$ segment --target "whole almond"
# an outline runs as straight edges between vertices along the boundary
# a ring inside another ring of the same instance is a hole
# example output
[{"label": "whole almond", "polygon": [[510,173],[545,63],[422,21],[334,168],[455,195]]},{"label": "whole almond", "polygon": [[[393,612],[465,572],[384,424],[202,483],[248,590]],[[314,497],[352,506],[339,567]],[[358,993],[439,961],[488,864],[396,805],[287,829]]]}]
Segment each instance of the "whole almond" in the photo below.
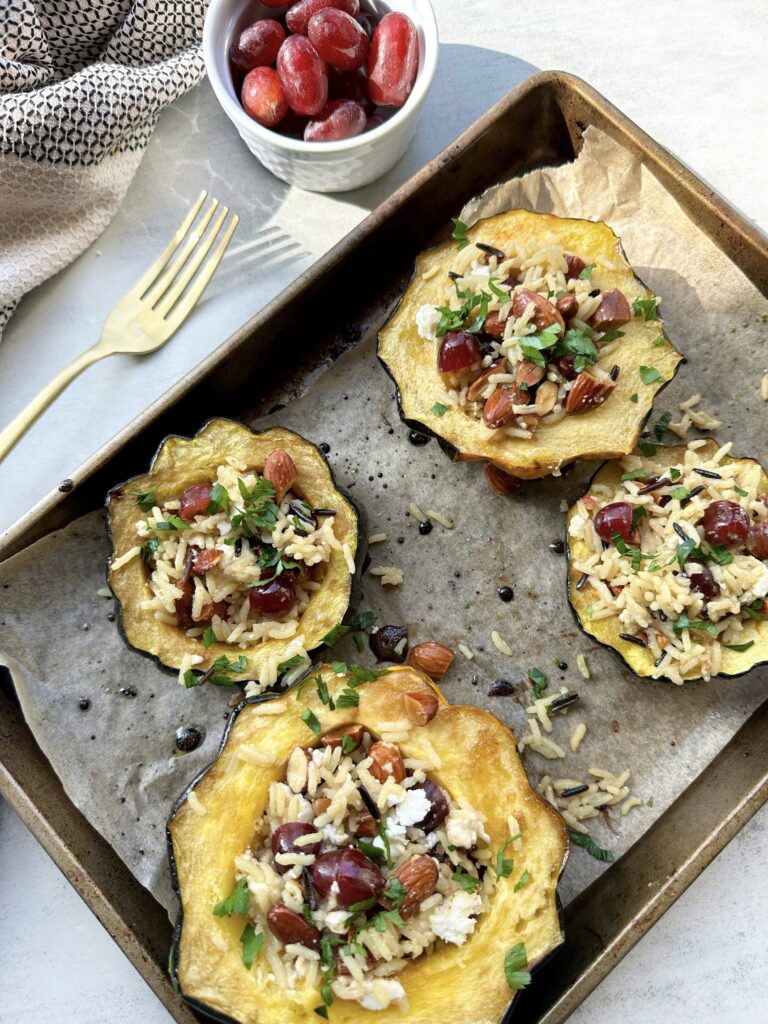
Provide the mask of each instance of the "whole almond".
[{"label": "whole almond", "polygon": [[489,383],[492,375],[505,372],[506,364],[506,359],[501,359],[494,363],[481,373],[479,377],[475,379],[469,387],[466,395],[467,401],[476,401],[480,399],[483,392]]},{"label": "whole almond", "polygon": [[589,411],[602,404],[613,389],[615,385],[613,381],[599,379],[588,371],[584,371],[578,375],[571,389],[568,393],[566,403],[566,412],[571,415]]},{"label": "whole almond", "polygon": [[320,742],[323,747],[341,747],[345,736],[349,736],[351,742],[355,744],[349,748],[348,752],[357,749],[363,741],[365,730],[365,726],[358,724],[352,724],[340,727],[326,733],[320,737]]},{"label": "whole almond", "polygon": [[307,923],[303,917],[282,903],[278,903],[271,907],[267,915],[267,922],[274,935],[285,945],[297,943],[315,950],[319,948],[321,936],[319,931]]},{"label": "whole almond", "polygon": [[378,831],[378,824],[366,807],[362,807],[356,814],[356,818],[355,835],[359,837],[373,837],[377,835]]},{"label": "whole almond", "polygon": [[598,331],[605,332],[619,328],[629,323],[632,317],[632,312],[625,294],[618,289],[612,289],[602,294],[600,304],[590,320],[591,325]]},{"label": "whole almond", "polygon": [[445,674],[450,667],[455,657],[454,652],[446,645],[436,642],[422,642],[411,649],[409,656],[409,664],[414,668],[423,672],[434,681],[439,681]]},{"label": "whole almond", "polygon": [[534,311],[531,321],[538,332],[542,331],[556,323],[563,329],[565,325],[563,318],[554,305],[541,295],[526,288],[521,288],[513,297],[512,314],[517,318],[522,317],[531,302],[534,306]]},{"label": "whole almond", "polygon": [[500,320],[498,312],[494,311],[489,313],[483,326],[483,331],[498,340],[503,339],[506,320]]},{"label": "whole almond", "polygon": [[405,778],[406,770],[401,753],[397,745],[379,741],[371,745],[367,753],[372,761],[370,772],[379,782],[383,783],[389,778],[393,778],[396,783],[400,783]]},{"label": "whole almond", "polygon": [[502,496],[508,496],[516,492],[520,487],[522,482],[521,479],[510,474],[491,463],[487,463],[484,468],[484,471],[489,484],[494,492]]},{"label": "whole almond", "polygon": [[514,407],[529,404],[530,400],[529,394],[513,384],[506,384],[496,388],[485,402],[483,409],[482,417],[485,424],[489,429],[495,429],[511,422],[515,416]]},{"label": "whole almond", "polygon": [[297,477],[296,467],[290,455],[282,449],[276,449],[267,456],[265,461],[262,474],[273,486],[275,490],[275,500],[279,504],[286,493],[296,481]]},{"label": "whole almond", "polygon": [[[435,892],[438,878],[438,868],[436,862],[429,856],[425,854],[416,854],[406,861],[389,877],[398,879],[405,890],[405,898],[399,910],[402,919],[408,919],[417,911],[421,903]],[[392,901],[383,896],[379,902],[387,909],[392,909]]]},{"label": "whole almond", "polygon": [[567,269],[566,277],[569,279],[577,278],[582,271],[586,267],[586,263],[577,255],[569,253],[564,253]]},{"label": "whole almond", "polygon": [[567,322],[572,319],[577,315],[579,308],[579,303],[576,297],[573,293],[566,293],[556,300],[555,306],[558,311]]},{"label": "whole almond", "polygon": [[424,726],[434,718],[438,711],[439,703],[437,696],[433,693],[427,692],[409,692],[404,695],[404,705],[407,716],[412,723],[418,726]]}]

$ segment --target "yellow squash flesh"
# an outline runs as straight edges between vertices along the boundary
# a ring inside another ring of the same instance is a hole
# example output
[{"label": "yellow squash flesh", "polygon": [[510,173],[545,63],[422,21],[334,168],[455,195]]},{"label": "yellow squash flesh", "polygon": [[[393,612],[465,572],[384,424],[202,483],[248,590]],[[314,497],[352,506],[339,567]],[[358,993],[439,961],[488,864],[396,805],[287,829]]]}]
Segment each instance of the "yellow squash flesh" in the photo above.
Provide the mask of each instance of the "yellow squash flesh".
[{"label": "yellow squash flesh", "polygon": [[[576,587],[581,574],[574,568],[574,563],[588,557],[587,546],[582,540],[568,539],[568,588],[569,600],[581,628],[600,643],[616,651],[637,676],[651,677],[654,667],[654,658],[650,650],[622,639],[619,634],[626,631],[617,616],[594,621],[589,616],[589,606],[594,600],[594,592],[588,584],[580,591]],[[743,642],[755,641],[748,651],[735,651],[723,646],[721,676],[737,676],[768,660],[768,622],[749,620],[744,622]],[[686,450],[686,445],[670,446],[657,446],[656,455],[643,460],[642,466],[655,475],[667,468],[682,463]],[[601,466],[591,481],[589,494],[594,486],[606,486],[613,492],[619,487],[623,470],[619,462],[609,462]],[[768,493],[768,476],[756,460],[736,457],[725,457],[720,465],[751,465],[759,475],[758,493]],[[711,439],[699,451],[703,460],[710,459],[720,446]],[[700,675],[694,672],[683,676],[686,681],[701,679]],[[569,511],[567,518],[568,524],[576,513],[576,503]]]},{"label": "yellow squash flesh", "polygon": [[[109,493],[107,507],[114,556],[123,554],[139,542],[135,524],[147,516],[136,503],[137,494],[154,488],[158,503],[178,498],[190,484],[215,481],[216,469],[229,457],[260,473],[267,454],[281,447],[291,456],[298,472],[295,492],[314,508],[333,508],[336,512],[334,531],[340,542],[347,542],[354,559],[361,543],[358,510],[336,486],[327,462],[317,447],[289,430],[278,427],[257,433],[234,421],[214,418],[191,439],[172,435],[163,442],[147,474],[134,478]],[[147,567],[137,556],[116,571],[109,569],[108,582],[119,604],[123,634],[130,647],[156,658],[163,667],[178,670],[186,652],[205,656],[199,667],[204,670],[220,655],[232,660],[244,655],[247,660],[247,671],[231,674],[231,680],[258,678],[260,666],[271,656],[282,651],[291,640],[268,639],[243,648],[218,641],[206,650],[198,639],[188,638],[181,627],[154,619],[154,613],[140,606],[152,596]],[[320,647],[323,637],[342,620],[350,603],[353,581],[342,551],[333,550],[319,588],[298,620],[297,635],[303,635],[305,651]]]},{"label": "yellow squash flesh", "polygon": [[[403,720],[405,692],[429,692],[439,697],[439,711],[425,727],[413,726],[399,746],[405,758],[431,759],[435,750],[443,765],[428,774],[455,798],[465,797],[485,816],[493,857],[509,837],[508,815],[516,817],[522,837],[522,849],[505,854],[514,857],[513,874],[498,881],[488,910],[479,917],[475,933],[460,947],[439,942],[434,952],[414,959],[399,976],[411,1007],[405,1016],[396,1005],[382,1011],[366,1011],[357,1003],[334,999],[329,1018],[341,1024],[412,1022],[418,1024],[497,1024],[512,997],[502,968],[506,951],[523,941],[532,966],[559,945],[562,939],[555,890],[569,844],[562,818],[529,786],[511,732],[491,714],[475,707],[450,705],[426,676],[409,667],[395,667],[378,681],[361,686],[359,707],[331,712],[320,702],[311,683],[297,700],[295,689],[267,703],[246,704],[234,718],[217,761],[184,794],[169,822],[172,862],[182,913],[175,954],[176,977],[182,994],[196,1006],[239,1024],[308,1024],[318,1019],[312,1010],[321,1003],[318,990],[281,991],[268,977],[270,969],[264,948],[250,971],[244,968],[239,938],[245,923],[244,917],[218,918],[212,914],[213,905],[232,890],[235,880],[234,858],[247,848],[264,811],[270,783],[284,778],[287,758],[296,745],[311,746],[318,740],[299,716],[309,706],[321,721],[323,731],[359,721],[375,734],[378,722]],[[326,665],[320,669],[333,697],[347,684]],[[526,869],[532,880],[516,893],[514,885]],[[267,928],[265,943],[277,943]]]},{"label": "yellow squash flesh", "polygon": [[[582,414],[566,416],[554,424],[541,423],[531,439],[506,437],[503,430],[490,432],[480,420],[462,408],[451,408],[440,417],[431,410],[444,388],[437,369],[437,345],[418,336],[416,313],[423,304],[443,305],[448,274],[455,262],[456,244],[452,241],[419,255],[413,279],[398,308],[379,334],[378,356],[397,385],[402,418],[411,426],[427,429],[452,447],[455,460],[485,460],[522,479],[540,478],[577,459],[615,458],[633,451],[657,392],[672,378],[682,357],[669,341],[656,347],[653,342],[663,334],[663,323],[634,316],[615,348],[598,362],[607,373],[616,365],[621,369],[615,388],[601,406]],[[634,300],[652,298],[652,293],[636,278],[621,249],[620,241],[607,224],[514,210],[478,222],[466,232],[471,239],[509,250],[516,240],[540,239],[542,244],[553,244],[596,265],[591,279],[603,291],[620,288],[631,305]],[[640,378],[640,365],[656,368],[664,380],[647,385]],[[601,261],[617,268],[609,270]]]}]

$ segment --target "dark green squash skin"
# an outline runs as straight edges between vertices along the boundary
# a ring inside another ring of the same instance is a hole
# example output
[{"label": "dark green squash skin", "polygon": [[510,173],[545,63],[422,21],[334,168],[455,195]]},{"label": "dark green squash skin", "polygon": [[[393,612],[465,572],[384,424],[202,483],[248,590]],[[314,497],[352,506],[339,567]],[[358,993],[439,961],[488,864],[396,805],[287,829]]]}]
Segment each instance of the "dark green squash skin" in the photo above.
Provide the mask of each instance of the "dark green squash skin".
[{"label": "dark green squash skin", "polygon": [[[742,672],[734,673],[720,673],[706,680],[702,677],[693,678],[684,680],[682,684],[674,683],[668,678],[663,676],[656,678],[638,673],[625,658],[621,651],[613,646],[602,641],[586,630],[572,600],[572,586],[569,569],[571,558],[567,526],[564,531],[565,553],[565,581],[568,606],[576,624],[587,640],[611,651],[620,661],[624,668],[628,669],[636,678],[650,683],[659,683],[666,686],[683,687],[702,684],[715,679],[725,679],[732,680],[744,677],[756,668],[764,665],[768,665],[768,661],[757,661]],[[595,471],[588,482],[584,491],[579,497],[586,495],[590,490],[595,479],[606,464],[604,461]],[[663,444],[657,444],[657,448],[671,447]]]},{"label": "dark green squash skin", "polygon": [[[461,451],[456,446],[429,427],[419,421],[405,416],[403,409],[401,393],[397,380],[389,366],[379,354],[380,342],[377,336],[377,357],[380,364],[394,385],[398,414],[401,420],[408,428],[424,435],[436,439],[439,447],[452,462],[470,460],[460,460]],[[380,331],[394,318],[403,302],[406,294],[415,280],[418,266],[415,264],[402,295],[393,305],[379,328]],[[649,291],[652,291],[635,271],[627,257],[621,240],[617,235],[617,240],[620,254],[630,266],[635,277],[640,284]],[[675,368],[671,377],[656,390],[654,402],[676,376],[681,365],[685,363],[684,355]],[[652,407],[641,423],[641,433],[650,419],[654,411]],[[439,248],[447,242],[448,238],[441,242],[423,251],[428,252]],[[579,460],[575,459],[568,463],[564,463],[561,469]],[[661,303],[656,308],[661,312]],[[577,220],[585,218],[573,218]]]},{"label": "dark green squash skin", "polygon": [[[319,459],[328,466],[334,488],[351,505],[357,519],[358,531],[358,541],[355,557],[355,572],[353,576],[348,606],[340,624],[349,625],[355,617],[362,595],[362,578],[366,559],[368,555],[368,524],[366,510],[347,490],[338,485],[333,470],[318,445],[302,437],[315,451]],[[176,676],[179,670],[165,665],[157,655],[131,644],[124,629],[122,602],[113,594],[115,604],[116,626],[123,641],[131,650],[154,662],[165,673]],[[109,568],[114,546],[108,511],[109,500],[115,491],[125,491],[133,482],[148,474],[141,473],[110,489],[105,498],[104,506],[107,510],[106,531],[111,550],[106,562],[105,572],[107,585],[111,591],[109,579]],[[162,439],[151,459],[148,472],[151,473],[159,453],[169,440],[192,440],[194,436],[171,434]],[[227,417],[211,417],[202,424],[197,432],[201,432],[214,420],[225,420],[247,429],[255,436],[268,432],[271,428],[255,431],[240,422]],[[328,648],[322,644],[308,652],[313,663]],[[228,689],[242,687],[242,679],[221,688]]]},{"label": "dark green squash skin", "polygon": [[[168,972],[175,991],[197,1012],[219,1024],[240,1024],[235,1019],[210,1008],[199,1000],[185,996],[178,981],[178,957],[183,924],[183,910],[170,826],[177,812],[192,791],[217,761],[223,750],[238,716],[247,705],[266,703],[300,686],[304,677],[313,671],[310,666],[303,675],[293,683],[290,688],[241,700],[232,710],[227,720],[215,758],[190,781],[174,803],[166,823],[166,844],[171,885],[178,902],[178,909],[168,961]],[[515,993],[498,1024],[512,1024],[520,993]],[[555,956],[562,947],[562,943],[538,961],[527,966],[532,976]],[[559,894],[557,894],[557,909],[561,932],[564,936],[564,909]],[[570,853],[570,842],[559,871],[561,878]]]}]

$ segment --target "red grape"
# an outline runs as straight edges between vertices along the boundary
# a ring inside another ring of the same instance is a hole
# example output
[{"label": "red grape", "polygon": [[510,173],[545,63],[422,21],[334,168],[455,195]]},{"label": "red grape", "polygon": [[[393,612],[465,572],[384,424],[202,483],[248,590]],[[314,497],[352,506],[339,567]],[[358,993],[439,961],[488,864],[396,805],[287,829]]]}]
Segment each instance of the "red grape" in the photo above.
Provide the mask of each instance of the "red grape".
[{"label": "red grape", "polygon": [[427,833],[434,831],[446,818],[449,812],[449,805],[445,794],[441,787],[427,778],[423,783],[415,785],[412,790],[421,790],[430,802],[431,806],[426,816],[415,824]]},{"label": "red grape", "polygon": [[402,107],[410,94],[417,75],[419,58],[417,33],[413,22],[404,14],[392,12],[384,16],[375,30],[371,45],[368,65],[369,75],[369,95],[376,105]]},{"label": "red grape", "polygon": [[210,503],[212,491],[212,483],[199,483],[187,487],[181,497],[180,502],[179,517],[186,522],[192,522],[195,516],[204,514]]},{"label": "red grape", "polygon": [[241,93],[242,103],[246,113],[260,124],[270,129],[280,123],[288,112],[288,104],[285,93],[278,75],[274,69],[267,67],[257,67],[248,72],[244,80]]},{"label": "red grape", "polygon": [[372,860],[355,848],[347,848],[339,861],[336,877],[339,892],[337,898],[341,907],[348,907],[355,903],[378,897],[384,888],[385,882],[383,874]]},{"label": "red grape", "polygon": [[237,68],[245,73],[258,66],[266,66],[274,64],[281,44],[285,38],[286,33],[282,25],[273,19],[262,19],[247,27],[239,36],[230,49],[230,57],[233,63]]},{"label": "red grape", "polygon": [[251,587],[248,594],[251,609],[258,614],[266,618],[279,617],[288,613],[291,609],[295,601],[294,585],[281,577],[261,586]]},{"label": "red grape", "polygon": [[379,20],[374,14],[367,12],[361,12],[356,19],[369,38],[372,38]]},{"label": "red grape", "polygon": [[438,370],[442,373],[450,373],[464,370],[482,361],[482,351],[475,335],[464,331],[447,333],[442,340],[438,352]]},{"label": "red grape", "polygon": [[319,116],[309,121],[304,130],[304,141],[311,142],[322,142],[343,140],[358,135],[364,130],[366,123],[366,115],[363,109],[355,102],[351,100],[338,99],[328,103]]},{"label": "red grape", "polygon": [[[297,853],[310,854],[317,854],[320,849],[320,841],[300,847],[296,843],[296,838],[316,832],[315,828],[311,823],[289,822],[280,826],[272,833],[271,844],[273,854],[293,854]],[[276,862],[275,866],[277,871],[282,874],[289,870],[290,865],[284,865]]]},{"label": "red grape", "polygon": [[326,66],[308,39],[298,34],[285,39],[277,55],[277,70],[288,104],[296,113],[311,116],[318,114],[326,105],[328,93],[328,79]]},{"label": "red grape", "polygon": [[286,14],[286,23],[290,32],[297,34],[306,35],[310,18],[318,11],[325,8],[334,8],[345,12],[352,16],[356,16],[359,12],[360,7],[359,0],[301,0],[294,4]]},{"label": "red grape", "polygon": [[322,854],[317,857],[312,867],[312,881],[317,894],[324,899],[330,892],[332,885],[336,880],[340,861],[346,851],[342,849],[336,849]]},{"label": "red grape", "polygon": [[760,521],[751,524],[747,545],[747,549],[753,556],[763,560],[768,559],[768,521]]},{"label": "red grape", "polygon": [[690,564],[686,569],[689,580],[690,589],[699,593],[707,600],[717,597],[721,591],[720,585],[718,584],[709,568],[703,564]]},{"label": "red grape", "polygon": [[727,500],[715,500],[708,506],[701,521],[703,526],[706,540],[712,544],[723,544],[729,547],[740,545],[746,542],[749,534],[750,522],[747,512],[737,503]]},{"label": "red grape", "polygon": [[366,62],[370,45],[367,35],[355,19],[345,12],[331,8],[326,8],[313,15],[308,24],[308,37],[322,59],[331,65],[345,71],[355,70]]},{"label": "red grape", "polygon": [[632,508],[627,502],[615,502],[605,506],[596,513],[594,520],[594,525],[599,538],[610,543],[615,533],[626,542],[631,542],[633,530],[632,521]]},{"label": "red grape", "polygon": [[329,100],[340,99],[349,99],[354,101],[362,107],[366,114],[372,114],[375,108],[368,96],[366,72],[364,68],[352,72],[342,71],[330,66],[328,70],[329,84]]}]

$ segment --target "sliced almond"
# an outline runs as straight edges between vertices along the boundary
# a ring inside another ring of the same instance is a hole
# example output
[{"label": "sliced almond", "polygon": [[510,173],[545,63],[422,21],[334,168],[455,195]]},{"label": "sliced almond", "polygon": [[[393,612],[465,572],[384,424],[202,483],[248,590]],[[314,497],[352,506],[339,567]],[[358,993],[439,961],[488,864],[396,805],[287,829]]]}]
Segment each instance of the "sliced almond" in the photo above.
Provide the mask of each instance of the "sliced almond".
[{"label": "sliced almond", "polygon": [[610,379],[604,380],[596,377],[587,370],[578,375],[567,397],[566,404],[566,412],[571,415],[590,411],[603,403],[615,386],[614,382]]},{"label": "sliced almond", "polygon": [[412,692],[404,694],[404,705],[407,716],[412,723],[418,726],[424,726],[434,718],[438,711],[439,703],[437,696],[433,693],[423,692]]},{"label": "sliced almond", "polygon": [[333,748],[343,746],[345,737],[349,737],[347,744],[347,752],[357,749],[361,744],[363,740],[365,732],[365,727],[360,724],[350,724],[335,729],[326,733],[320,737],[321,746]]},{"label": "sliced almond", "polygon": [[396,783],[400,783],[405,778],[406,772],[402,755],[397,745],[380,741],[371,745],[367,753],[372,761],[370,772],[379,782],[384,783],[389,777],[393,778]]},{"label": "sliced almond", "polygon": [[516,371],[516,383],[519,385],[523,384],[528,388],[533,387],[541,381],[546,370],[529,359],[524,359],[518,365]]},{"label": "sliced almond", "polygon": [[479,400],[488,384],[492,375],[505,372],[506,364],[506,359],[501,359],[494,363],[481,373],[479,377],[468,387],[466,398],[470,402]]},{"label": "sliced almond", "polygon": [[505,384],[495,390],[485,402],[482,415],[484,422],[489,429],[495,429],[511,422],[515,415],[514,407],[529,404],[530,396],[514,384]]},{"label": "sliced almond", "polygon": [[423,672],[434,681],[439,681],[445,674],[450,667],[455,657],[454,652],[446,645],[436,642],[422,642],[411,649],[409,656],[409,664],[414,668]]}]

